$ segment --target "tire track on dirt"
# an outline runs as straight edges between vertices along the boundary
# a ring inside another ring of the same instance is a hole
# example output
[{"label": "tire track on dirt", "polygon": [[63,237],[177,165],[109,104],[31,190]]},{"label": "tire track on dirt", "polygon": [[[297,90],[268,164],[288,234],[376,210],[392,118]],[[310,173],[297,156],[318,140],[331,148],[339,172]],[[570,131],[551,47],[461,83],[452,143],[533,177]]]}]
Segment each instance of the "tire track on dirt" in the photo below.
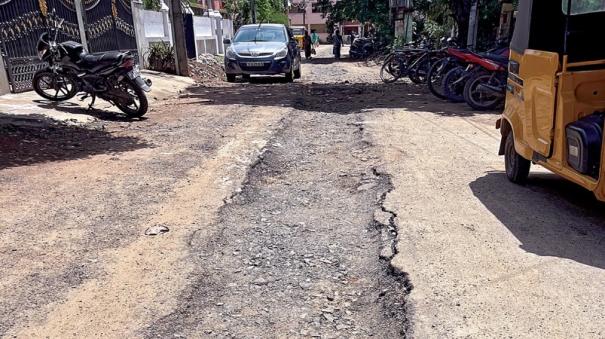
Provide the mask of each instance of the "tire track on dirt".
[{"label": "tire track on dirt", "polygon": [[177,183],[171,196],[158,210],[150,212],[153,216],[137,225],[141,236],[149,226],[163,225],[170,227],[170,232],[159,236],[151,237],[144,236],[125,247],[107,251],[102,256],[105,263],[103,276],[85,282],[69,293],[63,302],[48,305],[49,313],[40,323],[22,324],[5,334],[20,337],[63,337],[74,334],[80,337],[133,337],[138,330],[164,314],[168,313],[178,305],[175,298],[188,284],[193,267],[189,257],[188,239],[193,232],[209,232],[217,211],[223,203],[223,199],[237,189],[246,175],[248,166],[258,155],[272,132],[272,126],[285,114],[285,110],[267,110],[263,108],[250,109],[246,120],[233,126],[231,131],[238,136],[223,145],[212,159],[205,159]]}]

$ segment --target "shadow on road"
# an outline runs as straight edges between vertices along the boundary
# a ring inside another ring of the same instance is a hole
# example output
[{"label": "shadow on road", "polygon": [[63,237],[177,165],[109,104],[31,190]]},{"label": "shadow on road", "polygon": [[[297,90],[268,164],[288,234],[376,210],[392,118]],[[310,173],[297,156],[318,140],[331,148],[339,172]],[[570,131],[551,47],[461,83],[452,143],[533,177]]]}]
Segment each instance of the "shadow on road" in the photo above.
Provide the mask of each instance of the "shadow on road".
[{"label": "shadow on road", "polygon": [[357,60],[351,59],[347,57],[342,57],[338,60],[334,57],[313,57],[312,59],[308,60],[303,60],[303,63],[310,64],[317,64],[326,65],[344,63],[359,63],[363,62],[361,60]]},{"label": "shadow on road", "polygon": [[503,172],[490,172],[470,184],[473,193],[513,234],[522,243],[521,249],[542,256],[550,256],[570,259],[583,264],[605,269],[605,204],[598,202],[590,192],[553,174],[532,174],[527,186],[523,187],[510,183]]},{"label": "shadow on road", "polygon": [[118,137],[102,130],[85,128],[77,126],[68,126],[42,116],[29,115],[22,117],[0,113],[0,170],[8,168],[39,163],[85,158],[92,155],[118,153],[149,147],[150,146],[134,137]]},{"label": "shadow on road", "polygon": [[288,84],[281,78],[268,77],[260,78],[253,77],[249,83],[227,84],[220,86],[203,86],[190,88],[191,97],[201,99],[200,103],[207,105],[228,105],[235,104],[255,106],[266,106],[291,107],[302,110],[342,114],[352,114],[359,113],[372,109],[389,108],[415,111],[428,112],[445,116],[472,116],[478,114],[494,114],[494,112],[480,112],[474,111],[465,104],[454,104],[437,99],[431,95],[425,86],[401,82],[392,84],[374,83],[350,83],[346,82],[320,83],[304,83],[298,81]]},{"label": "shadow on road", "polygon": [[[94,107],[90,109],[69,101],[61,102],[54,102],[42,99],[32,101],[41,108],[54,110],[72,114],[80,114],[94,117],[100,120],[107,121],[132,121],[133,119],[124,114],[105,110]],[[105,103],[101,99],[97,99],[97,104],[101,104]],[[140,120],[145,120],[145,117],[137,119]],[[88,98],[87,103],[91,101]],[[75,101],[79,99],[71,99]]]}]

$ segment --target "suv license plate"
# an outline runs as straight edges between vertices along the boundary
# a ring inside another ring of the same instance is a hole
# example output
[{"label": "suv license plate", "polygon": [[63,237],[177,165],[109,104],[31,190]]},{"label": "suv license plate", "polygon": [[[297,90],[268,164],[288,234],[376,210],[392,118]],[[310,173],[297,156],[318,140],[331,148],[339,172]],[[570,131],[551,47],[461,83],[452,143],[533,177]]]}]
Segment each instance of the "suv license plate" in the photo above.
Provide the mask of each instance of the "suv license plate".
[{"label": "suv license plate", "polygon": [[263,62],[249,62],[245,64],[247,65],[245,66],[252,67],[262,67],[266,64]]}]

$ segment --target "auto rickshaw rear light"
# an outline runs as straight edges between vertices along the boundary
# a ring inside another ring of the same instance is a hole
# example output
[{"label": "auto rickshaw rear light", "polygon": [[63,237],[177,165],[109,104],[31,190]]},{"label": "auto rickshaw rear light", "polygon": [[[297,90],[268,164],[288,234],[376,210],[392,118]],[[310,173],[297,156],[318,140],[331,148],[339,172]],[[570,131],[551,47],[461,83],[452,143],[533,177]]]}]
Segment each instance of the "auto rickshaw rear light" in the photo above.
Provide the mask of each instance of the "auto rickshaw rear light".
[{"label": "auto rickshaw rear light", "polygon": [[566,127],[568,160],[568,164],[579,173],[598,178],[600,165],[603,133],[603,127],[605,120],[605,114],[601,113],[597,113],[586,117],[570,124]]}]

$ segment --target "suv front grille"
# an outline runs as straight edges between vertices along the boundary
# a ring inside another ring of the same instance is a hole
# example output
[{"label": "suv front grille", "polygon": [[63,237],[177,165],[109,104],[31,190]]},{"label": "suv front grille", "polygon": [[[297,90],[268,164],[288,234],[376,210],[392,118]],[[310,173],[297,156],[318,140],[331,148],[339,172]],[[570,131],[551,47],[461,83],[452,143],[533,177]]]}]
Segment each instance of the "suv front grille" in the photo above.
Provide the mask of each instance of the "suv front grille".
[{"label": "suv front grille", "polygon": [[244,53],[239,53],[240,56],[247,57],[264,57],[273,55],[273,53],[267,52],[260,53],[253,55],[251,53],[247,52],[242,52]]}]

